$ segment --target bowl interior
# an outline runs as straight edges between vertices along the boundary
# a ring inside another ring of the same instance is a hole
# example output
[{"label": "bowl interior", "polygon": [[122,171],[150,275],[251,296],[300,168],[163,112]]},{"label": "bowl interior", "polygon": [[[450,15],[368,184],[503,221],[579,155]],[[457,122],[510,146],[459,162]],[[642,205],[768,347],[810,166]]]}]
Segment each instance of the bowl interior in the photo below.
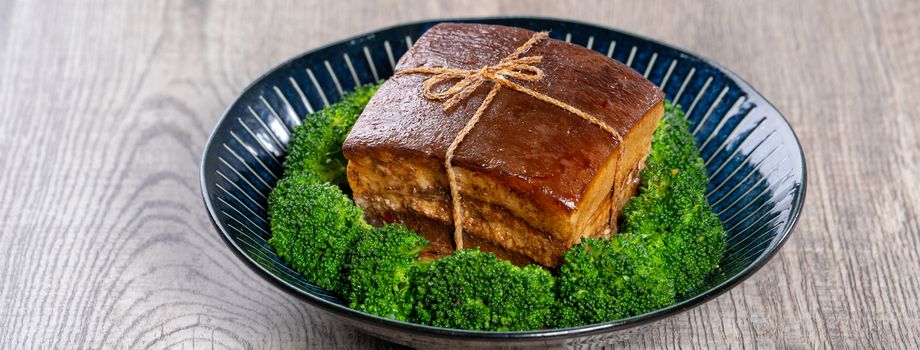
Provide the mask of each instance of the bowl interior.
[{"label": "bowl interior", "polygon": [[[710,299],[744,279],[769,259],[786,239],[797,219],[804,199],[805,183],[804,158],[795,135],[781,114],[745,82],[722,67],[684,51],[650,40],[613,30],[585,24],[547,19],[520,18],[462,20],[506,25],[549,31],[551,37],[587,47],[627,64],[661,87],[668,99],[684,107],[711,177],[707,198],[723,223],[728,235],[727,251],[720,264],[703,285],[670,307],[647,314],[599,325],[563,330],[567,335],[590,334],[621,329],[679,312]],[[267,196],[282,172],[282,163],[292,129],[301,123],[302,117],[337,101],[345,93],[360,85],[373,83],[392,75],[395,63],[420,35],[437,22],[421,22],[393,27],[347,40],[306,53],[277,67],[249,86],[224,114],[207,144],[202,162],[201,175],[203,196],[215,226],[233,250],[257,272],[283,289],[313,304],[342,316],[384,327],[400,328],[448,336],[456,334],[479,337],[515,338],[552,337],[562,335],[558,330],[501,333],[448,330],[387,320],[348,309],[340,298],[315,286],[285,264],[268,243]]]}]

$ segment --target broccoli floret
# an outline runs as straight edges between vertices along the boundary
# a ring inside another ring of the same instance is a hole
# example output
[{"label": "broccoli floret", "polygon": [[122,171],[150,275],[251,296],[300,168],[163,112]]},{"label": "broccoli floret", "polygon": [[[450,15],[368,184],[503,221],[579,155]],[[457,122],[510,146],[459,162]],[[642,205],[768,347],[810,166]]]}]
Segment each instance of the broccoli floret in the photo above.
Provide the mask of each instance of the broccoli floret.
[{"label": "broccoli floret", "polygon": [[329,182],[347,190],[347,181],[345,175],[345,169],[347,162],[341,151],[343,142],[357,119],[370,99],[380,85],[367,85],[345,95],[342,100],[306,117],[303,123],[294,129],[288,148],[288,153],[284,162],[284,175],[301,174],[312,176],[316,182]]},{"label": "broccoli floret", "polygon": [[268,240],[280,257],[313,283],[320,287],[330,291],[341,292],[343,286],[342,269],[347,254],[353,247],[354,242],[371,227],[363,219],[363,212],[336,186],[326,183],[315,182],[310,176],[296,174],[287,176],[280,180],[270,194],[268,200],[268,214],[272,237]]},{"label": "broccoli floret", "polygon": [[647,312],[669,305],[673,302],[674,289],[657,249],[661,242],[651,242],[639,236],[630,234],[620,234],[609,239],[585,239],[564,254],[565,264],[561,266],[557,281],[559,300],[554,325],[558,327],[568,327],[609,321]]},{"label": "broccoli floret", "polygon": [[419,273],[414,285],[417,293],[415,308],[417,322],[434,326],[475,330],[487,330],[500,331],[537,329],[545,326],[555,304],[554,279],[549,272],[538,266],[518,267],[489,253],[484,253],[477,249],[458,250],[453,254],[433,262]]},{"label": "broccoli floret", "polygon": [[692,187],[690,176],[682,176],[679,171],[671,180],[666,189],[657,189],[661,192],[651,192],[647,195],[641,195],[631,202],[624,211],[626,231],[662,241],[660,252],[678,295],[683,295],[702,283],[704,279],[718,264],[724,252],[725,246],[725,234],[720,221],[712,211],[707,203],[704,195]]},{"label": "broccoli floret", "polygon": [[429,243],[424,238],[401,225],[387,225],[372,230],[358,241],[348,258],[345,270],[347,277],[345,296],[349,301],[352,308],[380,316],[409,322],[416,296],[411,288],[411,278],[418,268],[427,264],[418,259],[419,252]]},{"label": "broccoli floret", "polygon": [[624,210],[620,233],[608,240],[598,239],[587,239],[567,252],[557,280],[559,304],[556,320],[556,326],[573,326],[608,321],[652,311],[672,303],[675,295],[681,295],[701,284],[703,280],[717,265],[725,250],[725,235],[719,220],[712,211],[705,197],[708,178],[688,122],[680,109],[666,102],[663,120],[653,135],[651,152],[640,176],[643,183],[640,193],[629,201]]},{"label": "broccoli floret", "polygon": [[661,121],[653,135],[651,151],[647,159],[647,166],[640,174],[642,182],[646,185],[643,190],[655,190],[661,187],[659,181],[666,181],[678,171],[685,173],[686,179],[682,180],[685,184],[704,194],[708,184],[708,176],[694,136],[689,130],[690,125],[683,112],[679,106],[672,105],[669,101],[665,101],[665,111]]},{"label": "broccoli floret", "polygon": [[708,274],[716,268],[725,250],[725,233],[720,220],[713,212],[705,197],[708,177],[693,135],[689,132],[688,123],[679,107],[666,103],[666,111],[662,122],[654,134],[652,150],[646,167],[640,175],[643,183],[641,192],[624,207],[624,223],[622,231],[662,243],[661,257],[669,271],[677,294],[681,295],[700,285]]}]

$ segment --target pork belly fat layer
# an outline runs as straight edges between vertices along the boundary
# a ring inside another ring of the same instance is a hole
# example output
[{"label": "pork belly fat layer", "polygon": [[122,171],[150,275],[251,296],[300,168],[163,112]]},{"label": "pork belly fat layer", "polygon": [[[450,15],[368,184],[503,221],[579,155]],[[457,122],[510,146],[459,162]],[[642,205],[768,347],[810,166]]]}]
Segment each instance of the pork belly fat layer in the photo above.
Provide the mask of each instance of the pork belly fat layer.
[{"label": "pork belly fat layer", "polygon": [[[519,92],[501,88],[479,122],[456,150],[454,160],[464,204],[474,206],[465,211],[483,217],[512,217],[517,221],[500,223],[501,227],[476,221],[477,216],[464,217],[464,228],[469,224],[472,235],[550,266],[557,264],[559,253],[585,236],[603,234],[635,189],[628,179],[648,153],[650,137],[662,113],[662,93],[653,84],[628,67],[588,49],[548,38],[538,43],[523,55],[543,55],[543,61],[537,64],[547,74],[542,80],[525,85],[601,119],[624,136],[622,145],[602,129],[566,111]],[[415,74],[393,77],[384,83],[365,109],[342,148],[349,161],[349,179],[357,203],[369,212],[383,216],[411,212],[443,223],[452,221],[448,186],[443,163],[448,146],[481,103],[489,87],[488,82],[453,109],[444,112],[439,102],[426,99],[420,89],[427,75]],[[440,24],[427,31],[400,60],[397,70],[423,66],[474,69],[497,63],[532,36],[533,32],[517,28],[472,24]]]},{"label": "pork belly fat layer", "polygon": [[[420,232],[433,243],[431,249],[436,256],[449,254],[453,250],[452,209],[446,176],[430,167],[430,161],[385,155],[379,158],[362,157],[349,162],[348,173],[355,202],[365,210],[369,222],[376,224],[401,222]],[[534,226],[519,215],[526,207],[535,210],[531,204],[521,200],[514,195],[500,190],[488,191],[483,189],[499,187],[487,179],[476,176],[461,168],[460,171],[464,232],[477,238],[479,242],[491,242],[490,246],[480,248],[502,254],[517,254],[528,257],[527,262],[537,262],[546,266],[557,265],[566,246],[566,241]],[[466,247],[480,246],[476,241],[464,240]],[[508,207],[497,202],[511,203]],[[423,216],[427,222],[418,222]],[[441,227],[451,227],[447,231]]]},{"label": "pork belly fat layer", "polygon": [[[474,185],[469,179],[482,180],[465,169],[459,169],[464,220],[464,241],[466,247],[478,247],[485,251],[490,251],[519,265],[537,263],[549,267],[558,267],[562,262],[562,254],[583,236],[600,236],[612,233],[610,223],[616,228],[616,217],[625,203],[637,190],[639,184],[637,178],[644,157],[629,169],[622,170],[622,185],[616,190],[607,188],[604,199],[581,226],[586,227],[574,240],[559,237],[559,232],[540,229],[537,225],[566,227],[572,220],[561,216],[553,217],[548,209],[545,216],[529,222],[521,217],[528,211],[521,209],[534,206],[515,195],[502,191],[483,191],[497,186],[483,181]],[[402,223],[422,234],[432,242],[425,254],[432,258],[450,254],[453,250],[453,232],[451,204],[446,177],[434,168],[420,165],[430,162],[383,156],[391,160],[385,162],[367,159],[349,161],[348,174],[356,203],[365,209],[368,221],[376,225],[387,223]],[[517,203],[506,206],[498,202]]]}]

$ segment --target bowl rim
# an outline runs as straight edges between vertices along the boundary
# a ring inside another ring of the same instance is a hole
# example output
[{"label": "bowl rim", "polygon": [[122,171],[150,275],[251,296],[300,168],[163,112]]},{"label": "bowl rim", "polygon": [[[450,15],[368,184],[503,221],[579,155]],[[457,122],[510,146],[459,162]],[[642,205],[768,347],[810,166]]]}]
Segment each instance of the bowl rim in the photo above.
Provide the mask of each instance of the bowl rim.
[{"label": "bowl rim", "polygon": [[[799,221],[805,201],[807,190],[807,167],[805,155],[800,140],[786,117],[758,91],[738,75],[712,60],[693,52],[630,32],[601,25],[568,19],[536,16],[487,16],[477,17],[438,18],[399,23],[359,34],[305,51],[271,68],[241,90],[240,94],[230,103],[216,123],[203,149],[199,169],[199,183],[201,194],[212,224],[216,228],[224,242],[245,265],[276,287],[297,298],[341,318],[388,329],[395,329],[420,333],[430,337],[449,338],[461,337],[467,341],[513,342],[518,341],[546,341],[581,336],[587,336],[625,330],[654,322],[679,314],[710,301],[730,290],[753,275],[775,256],[786,242]],[[521,331],[489,331],[467,330],[430,326],[381,317],[353,309],[312,295],[276,277],[243,252],[230,236],[229,232],[218,221],[206,184],[205,164],[218,128],[228,119],[229,113],[248,91],[279,69],[312,53],[399,27],[450,22],[482,22],[503,20],[531,20],[566,23],[619,33],[682,53],[684,57],[694,59],[715,68],[732,80],[743,90],[747,90],[755,94],[778,115],[796,143],[801,163],[801,179],[800,196],[791,204],[790,219],[780,233],[779,242],[738,273],[719,284],[693,297],[654,311],[617,320],[574,327]]]}]

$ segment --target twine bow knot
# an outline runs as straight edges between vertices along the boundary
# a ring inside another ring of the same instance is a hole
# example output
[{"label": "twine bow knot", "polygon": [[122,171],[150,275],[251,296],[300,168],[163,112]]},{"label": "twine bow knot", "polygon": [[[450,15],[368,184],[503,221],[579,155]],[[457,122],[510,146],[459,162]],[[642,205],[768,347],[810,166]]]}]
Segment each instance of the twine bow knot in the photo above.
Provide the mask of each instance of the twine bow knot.
[{"label": "twine bow knot", "polygon": [[[487,82],[493,83],[489,92],[474,114],[460,131],[446,151],[445,158],[445,166],[450,187],[453,210],[454,234],[455,245],[458,250],[463,248],[462,232],[463,228],[463,220],[457,176],[452,165],[455,150],[478,122],[500,89],[504,87],[527,94],[535,98],[563,109],[599,127],[613,136],[622,145],[622,136],[613,128],[595,117],[559,100],[523,86],[509,79],[533,82],[541,80],[544,76],[543,70],[533,65],[542,62],[542,56],[518,57],[549,35],[545,32],[537,32],[530,39],[498,63],[494,65],[471,70],[439,67],[419,67],[406,69],[396,72],[394,76],[413,74],[434,74],[423,82],[422,91],[425,98],[435,101],[442,101],[442,106],[445,111],[450,109],[471,95],[483,84]],[[453,80],[458,80],[445,90],[438,90],[438,87]],[[622,158],[623,147],[618,147],[620,153],[617,162]]]},{"label": "twine bow knot", "polygon": [[[435,74],[423,83],[422,92],[427,99],[438,101],[442,101],[442,107],[447,110],[464,100],[479,88],[484,82],[491,81],[503,85],[513,84],[508,78],[532,82],[541,80],[544,76],[543,70],[533,65],[542,61],[542,56],[531,56],[506,60],[492,66],[486,66],[477,70],[456,69],[435,67],[422,67],[404,70],[396,74],[421,73]],[[455,80],[457,81],[447,89],[437,90],[443,84]]]}]

